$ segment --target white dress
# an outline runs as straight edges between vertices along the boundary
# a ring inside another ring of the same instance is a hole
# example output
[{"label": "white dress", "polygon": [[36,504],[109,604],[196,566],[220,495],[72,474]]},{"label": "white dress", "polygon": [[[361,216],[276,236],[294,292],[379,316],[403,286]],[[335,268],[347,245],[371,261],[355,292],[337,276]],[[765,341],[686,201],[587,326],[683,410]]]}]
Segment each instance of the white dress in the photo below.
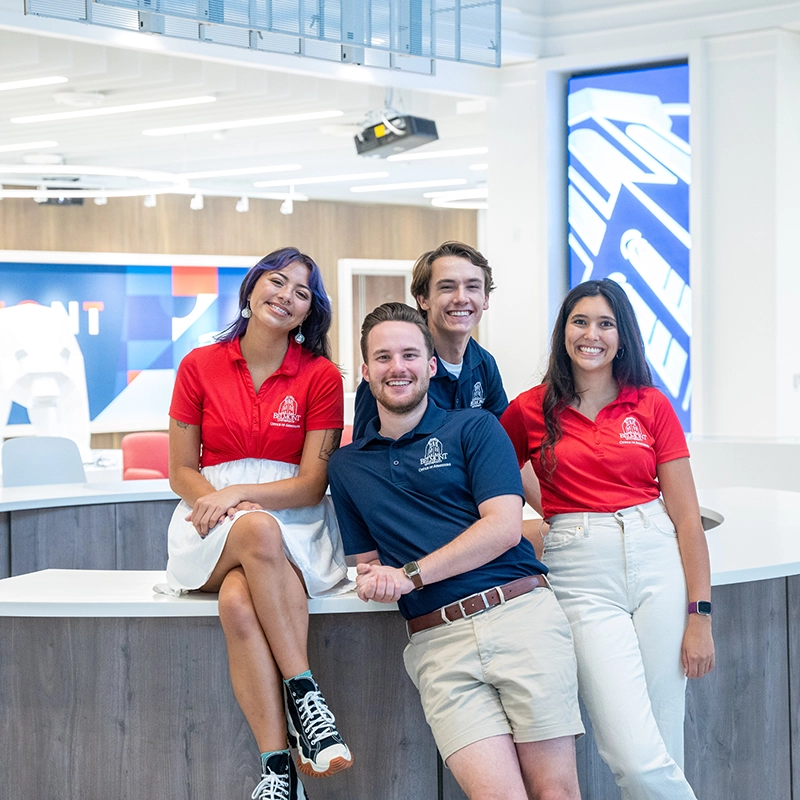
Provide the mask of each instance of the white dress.
[{"label": "white dress", "polygon": [[[244,513],[269,513],[278,523],[282,533],[284,551],[289,561],[301,571],[310,598],[337,594],[353,589],[353,583],[348,580],[343,548],[331,499],[327,496],[315,506],[269,511],[239,511],[232,519],[226,518],[202,539],[191,522],[185,519],[191,512],[191,508],[184,500],[179,503],[172,517],[168,531],[168,546],[167,587],[159,586],[157,590],[180,594],[200,587],[207,581],[218,561],[232,526]],[[264,459],[246,458],[202,468],[200,473],[217,489],[236,484],[269,483],[298,475],[299,465]]]}]

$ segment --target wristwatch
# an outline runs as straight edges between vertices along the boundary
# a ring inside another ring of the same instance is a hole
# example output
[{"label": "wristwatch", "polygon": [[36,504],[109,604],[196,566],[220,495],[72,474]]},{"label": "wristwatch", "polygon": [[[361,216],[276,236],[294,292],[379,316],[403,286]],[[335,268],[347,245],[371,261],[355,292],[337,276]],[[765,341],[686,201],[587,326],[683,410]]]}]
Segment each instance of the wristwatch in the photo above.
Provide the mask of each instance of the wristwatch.
[{"label": "wristwatch", "polygon": [[422,589],[424,584],[421,577],[419,564],[415,561],[411,561],[403,566],[402,569],[405,574],[412,582],[416,590]]},{"label": "wristwatch", "polygon": [[688,614],[698,614],[704,616],[712,616],[712,603],[709,601],[696,601],[688,604]]}]

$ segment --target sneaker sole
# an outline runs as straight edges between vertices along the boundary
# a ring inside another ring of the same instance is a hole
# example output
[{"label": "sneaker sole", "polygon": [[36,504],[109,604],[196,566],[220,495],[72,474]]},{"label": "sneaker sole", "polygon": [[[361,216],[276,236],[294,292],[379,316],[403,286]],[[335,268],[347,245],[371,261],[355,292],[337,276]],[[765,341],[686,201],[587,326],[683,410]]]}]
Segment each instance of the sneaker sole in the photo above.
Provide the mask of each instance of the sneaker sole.
[{"label": "sneaker sole", "polygon": [[353,764],[353,760],[352,755],[349,760],[341,756],[332,759],[328,767],[325,771],[318,771],[311,761],[304,761],[302,755],[298,754],[296,765],[298,770],[308,777],[319,778],[331,776],[347,769]]}]

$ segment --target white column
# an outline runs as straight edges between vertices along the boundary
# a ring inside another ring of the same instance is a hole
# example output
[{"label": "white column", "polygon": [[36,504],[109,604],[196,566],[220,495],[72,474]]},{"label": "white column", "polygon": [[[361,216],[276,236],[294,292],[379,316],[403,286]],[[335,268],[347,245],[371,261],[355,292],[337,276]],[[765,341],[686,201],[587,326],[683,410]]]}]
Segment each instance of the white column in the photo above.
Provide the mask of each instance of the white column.
[{"label": "white column", "polygon": [[[559,203],[565,194],[556,177],[566,172],[546,168],[549,141],[546,126],[562,114],[547,105],[547,76],[535,64],[503,68],[501,92],[489,102],[488,126],[490,207],[486,216],[486,254],[493,268],[497,289],[491,298],[487,321],[486,345],[496,358],[510,399],[539,381],[546,365],[550,329],[548,293],[555,277],[559,295],[563,290],[565,277],[564,265],[547,266],[552,243],[559,249],[558,238],[548,231],[548,207]],[[555,153],[552,158],[564,160],[563,154]],[[543,110],[546,106],[553,112],[545,116]],[[555,102],[559,102],[560,92],[554,92]],[[554,184],[548,187],[548,174]]]},{"label": "white column", "polygon": [[693,154],[706,160],[701,219],[704,227],[703,246],[701,363],[702,367],[702,433],[731,436],[800,436],[800,376],[800,349],[798,331],[800,316],[800,121],[800,35],[781,31],[767,31],[744,35],[717,37],[707,40],[705,108],[693,110],[702,114],[703,152]]}]

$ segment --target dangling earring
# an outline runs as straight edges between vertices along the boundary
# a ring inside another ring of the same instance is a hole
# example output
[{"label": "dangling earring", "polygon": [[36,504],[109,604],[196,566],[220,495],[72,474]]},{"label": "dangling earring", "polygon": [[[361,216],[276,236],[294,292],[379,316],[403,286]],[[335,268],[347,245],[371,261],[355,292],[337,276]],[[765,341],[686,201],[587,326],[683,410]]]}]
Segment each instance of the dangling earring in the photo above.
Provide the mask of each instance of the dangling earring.
[{"label": "dangling earring", "polygon": [[252,315],[252,312],[249,306],[249,305],[243,308],[240,313],[241,317],[245,319],[249,319]]},{"label": "dangling earring", "polygon": [[301,326],[298,327],[298,332],[295,334],[294,339],[297,344],[301,345],[305,342],[305,337],[302,332]]},{"label": "dangling earring", "polygon": [[620,359],[621,360],[624,356],[624,348],[619,348],[615,356],[616,359]]}]

